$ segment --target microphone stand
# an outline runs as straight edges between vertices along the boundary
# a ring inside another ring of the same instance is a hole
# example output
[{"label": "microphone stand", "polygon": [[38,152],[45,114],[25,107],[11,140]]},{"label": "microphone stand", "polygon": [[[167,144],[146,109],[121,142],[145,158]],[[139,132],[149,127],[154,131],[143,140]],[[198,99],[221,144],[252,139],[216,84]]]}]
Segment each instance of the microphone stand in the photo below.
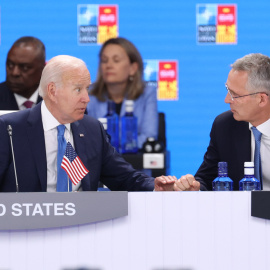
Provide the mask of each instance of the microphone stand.
[{"label": "microphone stand", "polygon": [[7,129],[8,133],[9,133],[11,146],[12,154],[14,169],[15,176],[16,186],[16,193],[20,192],[19,191],[19,189],[17,175],[15,161],[13,146],[12,135],[12,129],[11,125],[8,125]]}]

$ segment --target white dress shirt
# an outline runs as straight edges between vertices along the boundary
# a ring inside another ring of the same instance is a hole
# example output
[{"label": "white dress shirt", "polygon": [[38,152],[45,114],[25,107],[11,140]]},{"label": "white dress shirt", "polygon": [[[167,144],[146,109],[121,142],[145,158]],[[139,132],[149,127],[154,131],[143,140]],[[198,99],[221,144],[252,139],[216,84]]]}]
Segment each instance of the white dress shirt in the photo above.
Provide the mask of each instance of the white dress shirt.
[{"label": "white dress shirt", "polygon": [[22,96],[15,93],[14,94],[15,98],[19,108],[19,110],[23,110],[27,108],[22,104],[26,101],[28,101],[28,100],[33,102],[33,106],[32,106],[33,108],[36,104],[38,97],[38,90],[36,90],[29,99],[26,98]]},{"label": "white dress shirt", "polygon": [[[45,143],[47,163],[47,192],[56,192],[57,174],[57,155],[58,145],[57,134],[58,136],[57,125],[61,125],[50,112],[46,106],[44,101],[42,101],[41,108],[41,113],[44,132]],[[70,142],[74,148],[74,144],[73,137],[70,124],[65,124],[66,127],[64,136],[67,142]],[[76,186],[72,184],[72,191],[76,191],[80,189],[81,184],[79,182]]]},{"label": "white dress shirt", "polygon": [[[267,120],[267,121],[260,125],[256,127],[262,134],[261,139],[260,153],[261,155],[261,166],[262,172],[263,186],[263,190],[270,190],[270,119]],[[251,131],[251,161],[254,161],[255,143],[255,139],[253,133],[251,129],[252,125],[250,124],[249,123],[249,127]]]}]

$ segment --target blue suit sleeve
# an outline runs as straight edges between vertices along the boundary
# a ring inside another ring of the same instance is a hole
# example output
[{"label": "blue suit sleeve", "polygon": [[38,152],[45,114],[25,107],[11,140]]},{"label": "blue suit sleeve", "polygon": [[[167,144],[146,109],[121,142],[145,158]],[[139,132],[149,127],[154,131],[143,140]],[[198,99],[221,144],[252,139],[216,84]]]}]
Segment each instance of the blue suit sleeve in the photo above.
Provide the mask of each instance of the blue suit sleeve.
[{"label": "blue suit sleeve", "polygon": [[107,141],[105,132],[100,123],[100,128],[102,131],[103,144],[102,165],[100,179],[103,183],[113,191],[153,191],[154,187],[154,179],[146,175],[141,172],[137,171],[127,162],[123,158],[120,154],[119,155],[113,146]]},{"label": "blue suit sleeve", "polygon": [[212,182],[217,176],[217,165],[220,159],[218,151],[218,149],[216,141],[216,122],[214,122],[210,133],[210,142],[206,152],[204,156],[204,158],[203,162],[198,170],[195,175],[195,179],[200,182],[201,186],[200,189],[203,190],[212,190]]}]

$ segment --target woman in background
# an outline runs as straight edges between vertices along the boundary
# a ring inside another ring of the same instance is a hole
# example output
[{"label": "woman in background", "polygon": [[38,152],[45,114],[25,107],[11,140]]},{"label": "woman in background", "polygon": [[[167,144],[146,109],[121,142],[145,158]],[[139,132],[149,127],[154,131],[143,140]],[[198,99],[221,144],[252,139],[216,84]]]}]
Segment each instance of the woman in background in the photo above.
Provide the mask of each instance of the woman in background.
[{"label": "woman in background", "polygon": [[107,102],[109,99],[115,102],[116,106],[116,112],[121,118],[125,113],[125,100],[134,100],[134,114],[138,120],[138,146],[140,149],[148,137],[153,137],[157,140],[158,128],[158,117],[157,106],[156,89],[145,85],[143,81],[143,63],[141,55],[133,44],[129,41],[127,39],[118,37],[107,40],[103,45],[99,54],[99,68],[96,82],[91,86],[90,95],[90,101],[87,107],[88,116],[89,115],[97,119],[103,117],[107,114]]}]

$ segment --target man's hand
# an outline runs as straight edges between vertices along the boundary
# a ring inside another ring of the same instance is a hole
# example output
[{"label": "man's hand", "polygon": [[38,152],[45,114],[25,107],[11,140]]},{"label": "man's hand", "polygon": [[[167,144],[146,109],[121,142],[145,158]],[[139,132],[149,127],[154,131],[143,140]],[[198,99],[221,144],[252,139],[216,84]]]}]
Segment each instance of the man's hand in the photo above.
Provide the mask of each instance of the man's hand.
[{"label": "man's hand", "polygon": [[175,191],[199,191],[200,189],[200,182],[196,181],[193,175],[189,174],[183,176],[174,183],[174,187],[173,187]]},{"label": "man's hand", "polygon": [[164,175],[155,178],[155,191],[173,191],[174,189],[174,184],[177,180],[178,179],[174,176],[162,176]]}]

